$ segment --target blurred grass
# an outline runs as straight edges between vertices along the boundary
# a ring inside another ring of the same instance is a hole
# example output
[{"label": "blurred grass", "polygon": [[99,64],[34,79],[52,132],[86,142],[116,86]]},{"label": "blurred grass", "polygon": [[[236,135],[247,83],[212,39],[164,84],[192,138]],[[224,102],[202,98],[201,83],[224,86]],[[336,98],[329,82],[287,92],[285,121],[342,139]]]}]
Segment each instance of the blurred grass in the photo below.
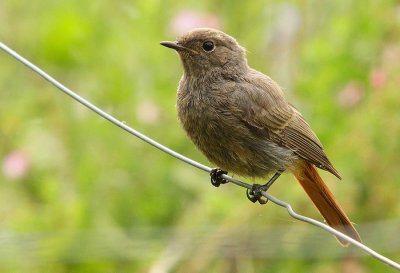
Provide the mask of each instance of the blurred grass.
[{"label": "blurred grass", "polygon": [[[187,24],[218,25],[247,48],[250,65],[270,75],[282,85],[290,99],[306,117],[324,144],[327,153],[345,178],[338,184],[331,175],[323,174],[369,246],[397,260],[400,256],[400,243],[397,239],[400,211],[398,199],[400,144],[400,98],[399,94],[400,48],[399,43],[400,7],[398,1],[338,1],[329,3],[316,1],[273,2],[269,1],[190,1],[184,5],[176,1],[42,1],[31,2],[7,0],[0,2],[0,39],[78,93],[135,128],[175,150],[202,162],[207,162],[188,140],[177,122],[175,111],[175,90],[182,71],[177,55],[158,45],[159,41],[173,39]],[[3,165],[0,179],[0,272],[323,272],[388,272],[386,266],[351,249],[341,249],[330,235],[291,220],[283,210],[270,205],[264,207],[251,204],[246,200],[243,190],[229,185],[216,189],[209,185],[208,176],[158,151],[112,126],[73,101],[4,54],[0,52],[0,161]],[[292,177],[286,176],[270,192],[290,202],[297,211],[321,219]]]}]

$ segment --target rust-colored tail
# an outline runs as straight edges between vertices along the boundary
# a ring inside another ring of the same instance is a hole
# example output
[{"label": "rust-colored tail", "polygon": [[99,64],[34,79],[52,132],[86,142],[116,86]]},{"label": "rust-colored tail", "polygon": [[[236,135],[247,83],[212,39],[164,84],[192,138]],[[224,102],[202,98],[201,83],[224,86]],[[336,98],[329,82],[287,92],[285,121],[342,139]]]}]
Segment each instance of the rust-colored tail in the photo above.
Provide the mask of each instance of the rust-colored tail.
[{"label": "rust-colored tail", "polygon": [[[335,198],[322,179],[313,165],[309,163],[305,162],[299,166],[294,173],[296,178],[304,189],[312,201],[325,219],[328,225],[358,241],[361,242],[361,238],[345,213],[337,202]],[[348,242],[341,239],[337,238],[342,245],[347,246]]]}]

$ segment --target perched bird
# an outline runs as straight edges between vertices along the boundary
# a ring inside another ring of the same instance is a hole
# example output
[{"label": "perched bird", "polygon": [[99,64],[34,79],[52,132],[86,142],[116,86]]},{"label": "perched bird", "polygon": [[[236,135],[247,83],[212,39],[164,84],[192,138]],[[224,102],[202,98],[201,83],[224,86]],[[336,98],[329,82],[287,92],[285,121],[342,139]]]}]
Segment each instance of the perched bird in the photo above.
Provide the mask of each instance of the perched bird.
[{"label": "perched bird", "polygon": [[[275,173],[271,181],[275,180],[283,171],[291,172],[296,178],[317,208],[330,226],[360,242],[360,237],[351,222],[319,175],[315,167],[328,171],[340,179],[340,175],[328,159],[319,140],[299,111],[287,101],[280,86],[267,75],[248,67],[245,51],[234,38],[219,30],[204,28],[191,30],[173,42],[161,42],[162,45],[177,51],[183,65],[184,72],[179,84],[177,96],[177,110],[180,121],[187,134],[200,151],[214,164],[222,170],[243,176],[267,178]],[[344,245],[348,244],[345,240],[337,238]],[[269,184],[262,189],[268,188]]]}]

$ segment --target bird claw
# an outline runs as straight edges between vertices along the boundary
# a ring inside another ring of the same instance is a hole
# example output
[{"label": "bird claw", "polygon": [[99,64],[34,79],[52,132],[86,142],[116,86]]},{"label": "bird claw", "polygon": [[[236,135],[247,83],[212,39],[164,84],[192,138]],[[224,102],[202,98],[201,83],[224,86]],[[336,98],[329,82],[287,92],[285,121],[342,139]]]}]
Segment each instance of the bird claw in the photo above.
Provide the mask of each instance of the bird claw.
[{"label": "bird claw", "polygon": [[223,174],[227,174],[227,171],[222,170],[218,168],[213,168],[210,173],[211,180],[211,184],[216,187],[218,187],[222,184],[225,184],[229,182],[229,181],[223,178],[222,177]]},{"label": "bird claw", "polygon": [[253,184],[251,189],[247,189],[246,193],[247,197],[250,201],[254,203],[258,201],[261,204],[267,204],[269,200],[267,199],[263,199],[262,191],[265,191],[265,185]]},{"label": "bird claw", "polygon": [[254,203],[258,201],[261,204],[265,204],[269,201],[268,200],[267,198],[264,199],[262,194],[263,190],[265,193],[270,187],[278,178],[283,172],[285,170],[279,170],[279,171],[275,173],[267,183],[263,185],[255,184],[253,184],[252,188],[247,190],[246,194],[248,199]]}]

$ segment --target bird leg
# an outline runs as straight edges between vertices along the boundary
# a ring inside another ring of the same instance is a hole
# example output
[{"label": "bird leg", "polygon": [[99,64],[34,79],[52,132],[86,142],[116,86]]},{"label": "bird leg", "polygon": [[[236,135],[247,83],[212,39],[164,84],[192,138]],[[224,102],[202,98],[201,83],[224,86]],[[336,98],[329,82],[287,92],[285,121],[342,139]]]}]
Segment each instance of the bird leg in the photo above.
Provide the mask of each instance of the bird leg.
[{"label": "bird leg", "polygon": [[247,190],[246,195],[247,193],[247,198],[254,203],[257,201],[261,204],[266,204],[268,201],[268,199],[263,199],[262,192],[263,191],[267,191],[272,184],[276,181],[278,177],[282,174],[283,170],[279,170],[279,171],[275,173],[267,183],[263,185],[257,184],[253,184],[252,188]]},{"label": "bird leg", "polygon": [[229,182],[229,181],[223,178],[222,177],[223,174],[227,174],[227,171],[225,171],[221,169],[217,168],[213,168],[210,173],[211,179],[211,184],[216,187],[218,187],[222,184],[225,184]]}]

